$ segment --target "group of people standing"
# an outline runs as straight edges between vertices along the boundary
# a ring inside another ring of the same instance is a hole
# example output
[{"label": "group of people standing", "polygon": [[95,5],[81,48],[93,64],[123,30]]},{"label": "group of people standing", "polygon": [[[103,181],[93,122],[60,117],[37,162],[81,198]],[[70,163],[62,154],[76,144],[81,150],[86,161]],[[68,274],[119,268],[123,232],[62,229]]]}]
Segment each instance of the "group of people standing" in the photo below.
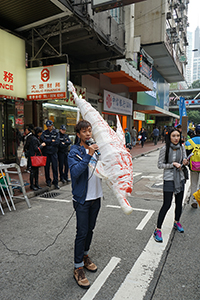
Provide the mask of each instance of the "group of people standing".
[{"label": "group of people standing", "polygon": [[138,133],[137,131],[135,127],[136,126],[132,126],[132,128],[129,133],[128,128],[125,128],[125,143],[127,148],[131,149],[131,148],[136,146],[137,140],[139,141],[139,144],[141,144],[142,149],[147,138],[147,134],[145,128],[143,127]]},{"label": "group of people standing", "polygon": [[[41,127],[36,127],[34,130],[34,126],[30,125],[26,127],[25,131],[24,144],[24,151],[27,158],[27,168],[30,169],[30,188],[35,191],[41,188],[38,181],[39,167],[32,166],[31,160],[31,156],[40,155],[42,154],[47,157],[45,169],[45,177],[47,186],[51,187],[51,183],[54,185],[55,189],[59,189],[58,182],[58,165],[59,167],[60,181],[64,182],[71,182],[68,178],[68,148],[71,143],[70,137],[66,134],[66,125],[61,125],[59,131],[55,129],[52,121],[48,120],[46,123],[47,129],[43,131]],[[53,177],[53,181],[51,180],[50,175],[50,164],[52,164]]]}]

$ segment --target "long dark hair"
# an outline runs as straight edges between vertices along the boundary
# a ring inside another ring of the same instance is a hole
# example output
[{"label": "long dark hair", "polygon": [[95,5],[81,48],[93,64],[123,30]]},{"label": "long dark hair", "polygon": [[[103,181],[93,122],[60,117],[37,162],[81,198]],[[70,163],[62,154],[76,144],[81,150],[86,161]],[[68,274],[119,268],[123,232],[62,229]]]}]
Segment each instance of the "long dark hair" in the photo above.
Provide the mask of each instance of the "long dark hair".
[{"label": "long dark hair", "polygon": [[35,130],[35,135],[38,136],[38,133],[43,132],[43,129],[40,127],[36,127]]},{"label": "long dark hair", "polygon": [[181,135],[180,131],[176,128],[173,128],[169,130],[167,135],[166,138],[166,146],[165,159],[165,163],[168,163],[169,150],[171,141],[171,134],[175,131],[176,131],[180,134],[180,138],[179,142],[180,146],[182,145],[181,140]]}]

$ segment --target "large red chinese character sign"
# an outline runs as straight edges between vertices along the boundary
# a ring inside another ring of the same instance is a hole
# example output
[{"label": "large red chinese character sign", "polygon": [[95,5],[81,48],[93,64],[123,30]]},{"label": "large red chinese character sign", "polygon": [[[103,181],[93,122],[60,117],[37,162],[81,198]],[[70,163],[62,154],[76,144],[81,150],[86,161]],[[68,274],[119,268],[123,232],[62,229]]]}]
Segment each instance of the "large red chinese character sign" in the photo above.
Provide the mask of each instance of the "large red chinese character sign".
[{"label": "large red chinese character sign", "polygon": [[13,73],[12,73],[8,71],[3,71],[2,81],[4,82],[0,82],[0,91],[1,89],[5,90],[9,90],[13,91]]}]

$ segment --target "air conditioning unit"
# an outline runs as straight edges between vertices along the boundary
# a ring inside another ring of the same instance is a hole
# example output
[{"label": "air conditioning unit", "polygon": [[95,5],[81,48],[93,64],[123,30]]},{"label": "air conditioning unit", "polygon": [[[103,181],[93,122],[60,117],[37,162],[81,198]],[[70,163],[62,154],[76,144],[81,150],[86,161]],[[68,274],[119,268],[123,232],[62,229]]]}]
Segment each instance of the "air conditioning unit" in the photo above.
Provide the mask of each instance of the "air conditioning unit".
[{"label": "air conditioning unit", "polygon": [[177,23],[181,22],[182,20],[182,18],[176,18],[175,21]]},{"label": "air conditioning unit", "polygon": [[171,26],[170,31],[171,34],[176,33],[176,27],[172,27]]},{"label": "air conditioning unit", "polygon": [[172,40],[172,44],[177,44],[181,41],[180,40],[179,38],[175,38],[173,39]]},{"label": "air conditioning unit", "polygon": [[171,12],[167,12],[166,19],[168,20],[172,18]]}]

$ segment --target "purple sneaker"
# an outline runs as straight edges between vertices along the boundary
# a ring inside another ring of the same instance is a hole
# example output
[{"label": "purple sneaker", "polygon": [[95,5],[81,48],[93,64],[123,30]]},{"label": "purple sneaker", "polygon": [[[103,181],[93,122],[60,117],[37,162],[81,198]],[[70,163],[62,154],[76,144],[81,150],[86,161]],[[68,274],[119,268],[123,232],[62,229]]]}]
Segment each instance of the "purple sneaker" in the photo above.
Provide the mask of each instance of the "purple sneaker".
[{"label": "purple sneaker", "polygon": [[179,222],[175,223],[174,224],[174,230],[175,228],[178,232],[183,233],[184,231],[183,227],[182,226]]},{"label": "purple sneaker", "polygon": [[156,242],[163,242],[161,230],[157,230],[157,228],[154,232],[154,238]]}]

